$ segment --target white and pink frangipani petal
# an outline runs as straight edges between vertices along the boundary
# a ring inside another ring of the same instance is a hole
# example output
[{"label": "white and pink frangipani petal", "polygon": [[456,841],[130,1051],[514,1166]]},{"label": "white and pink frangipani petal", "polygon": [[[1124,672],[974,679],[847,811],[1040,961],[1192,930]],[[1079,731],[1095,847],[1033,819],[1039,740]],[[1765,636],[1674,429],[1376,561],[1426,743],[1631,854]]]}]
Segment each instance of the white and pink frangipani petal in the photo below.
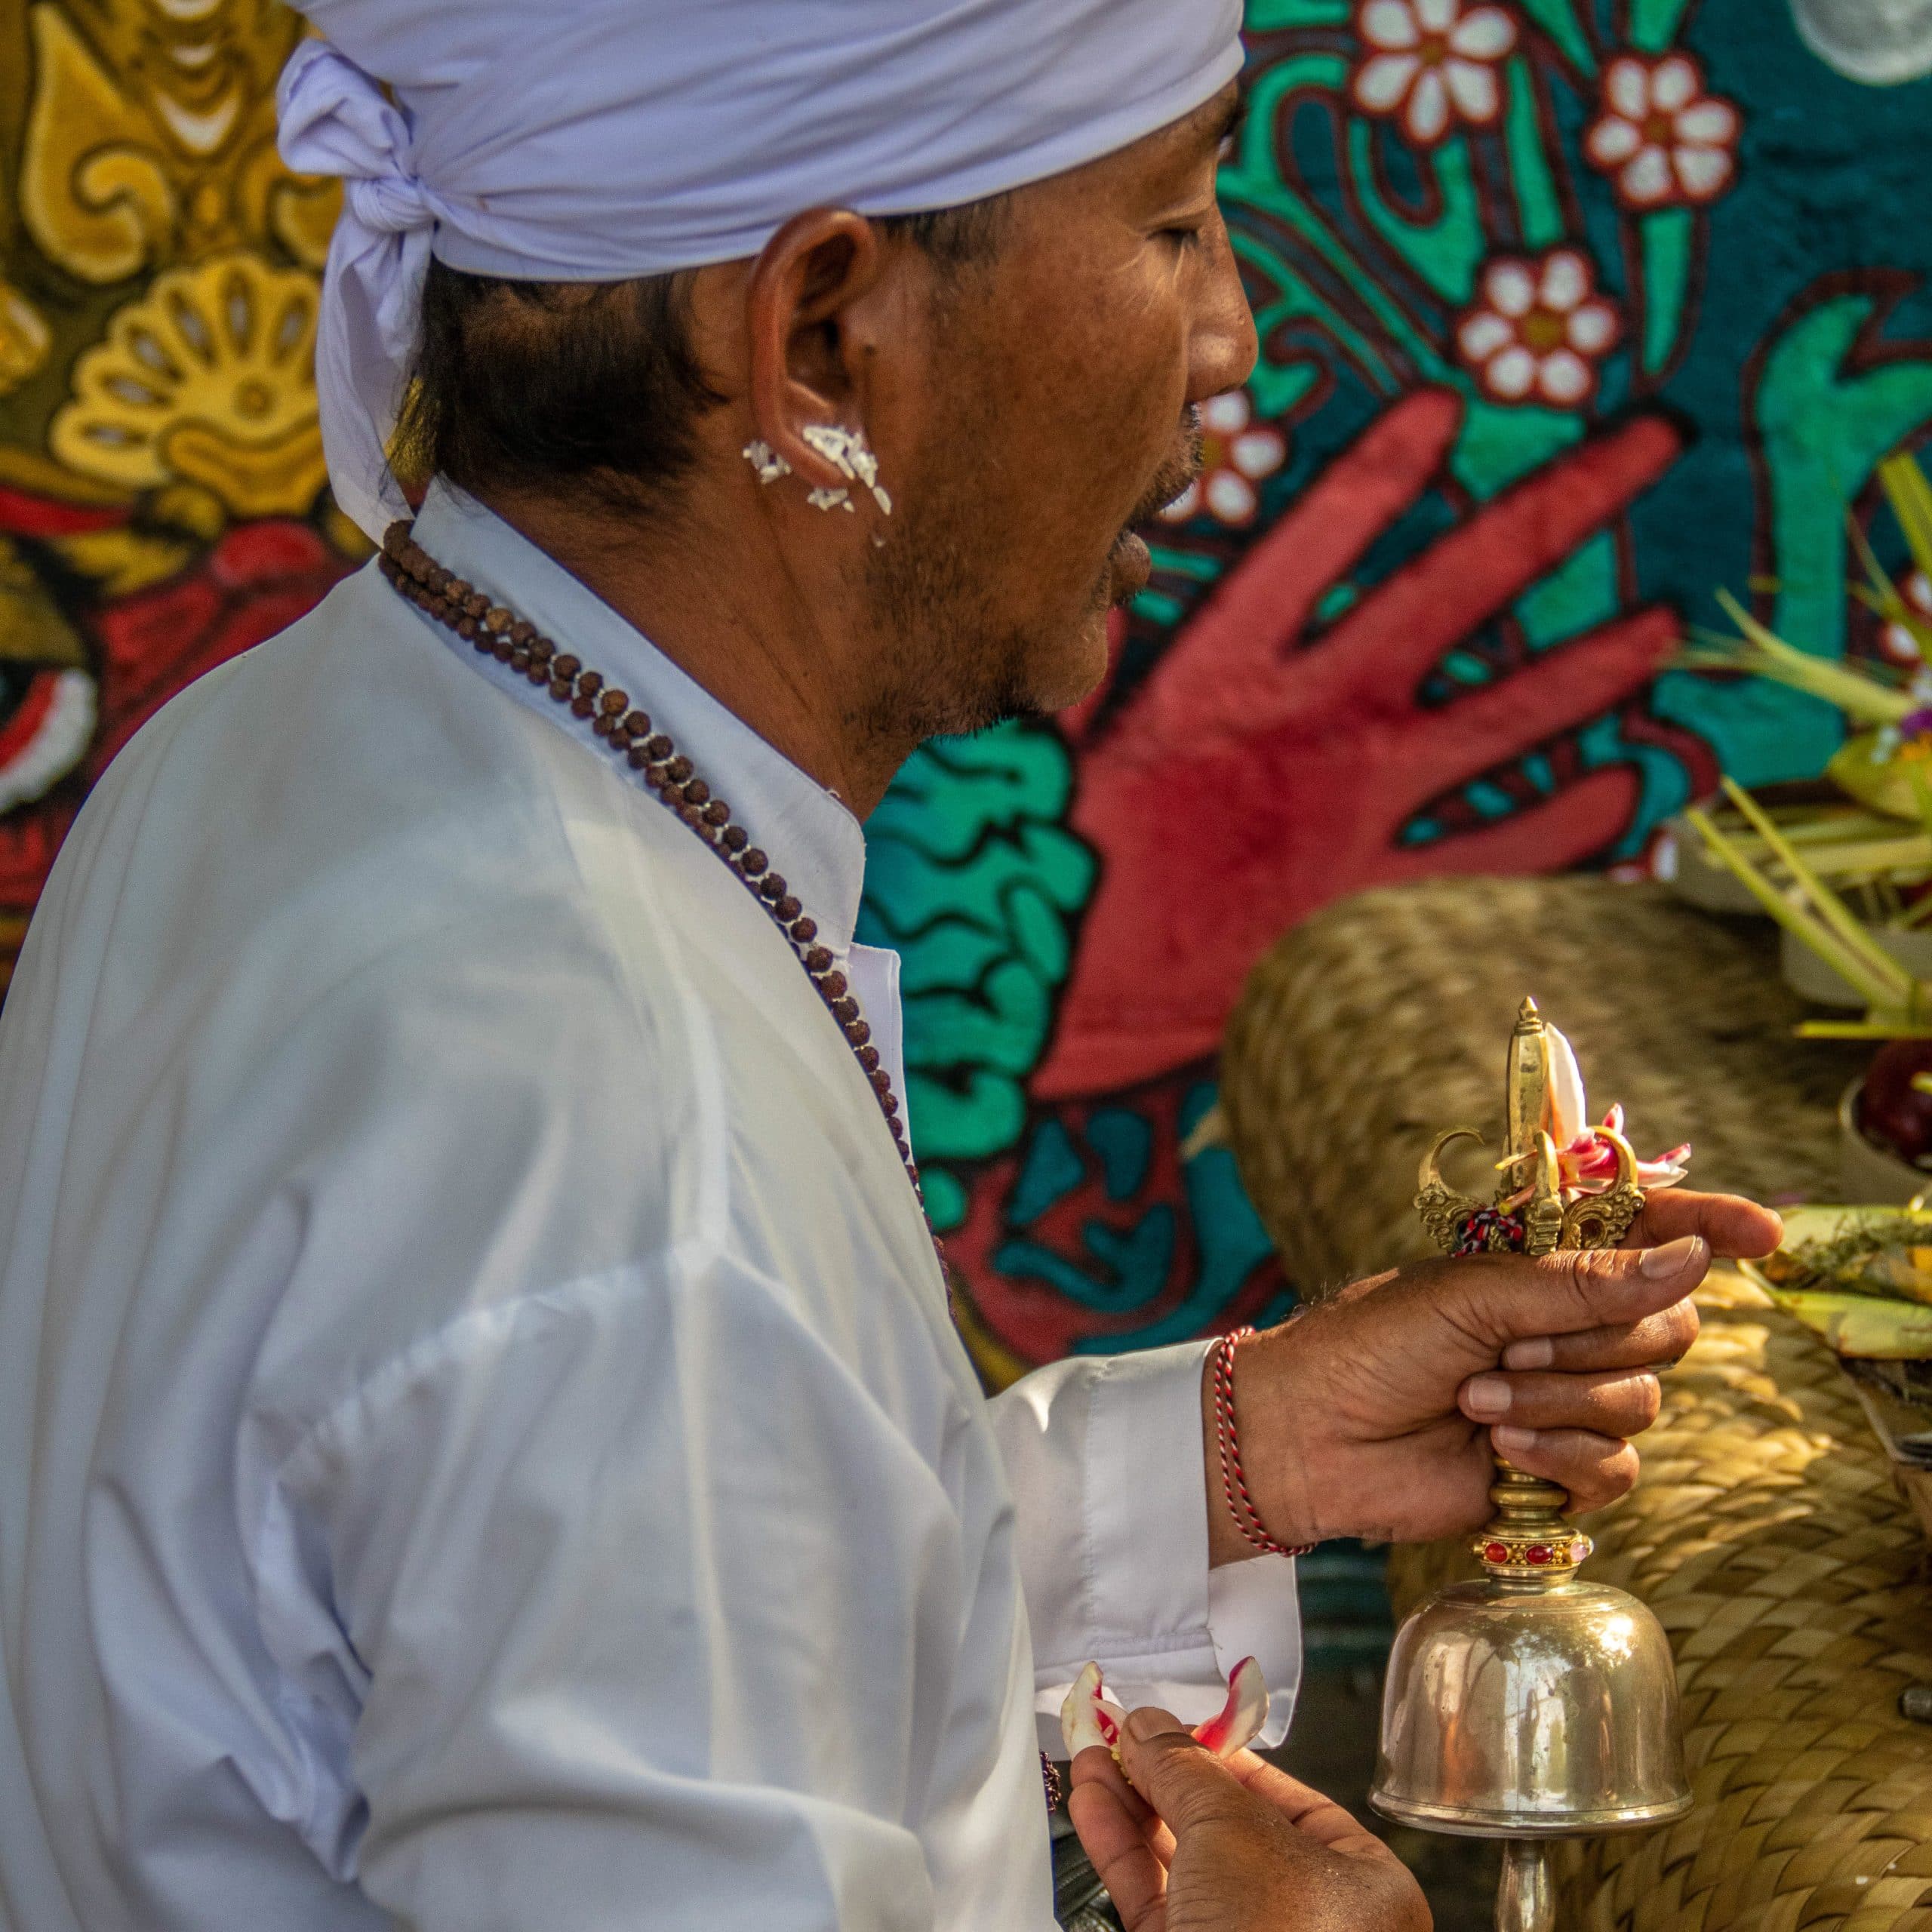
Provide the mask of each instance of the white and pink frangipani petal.
[{"label": "white and pink frangipani petal", "polygon": [[1590,1131],[1583,1081],[1575,1053],[1566,1036],[1554,1026],[1547,1026],[1549,1081],[1544,1099],[1543,1128],[1559,1149],[1567,1149]]},{"label": "white and pink frangipani petal", "polygon": [[1248,1657],[1238,1664],[1231,1678],[1228,1700],[1218,1715],[1193,1729],[1194,1738],[1219,1758],[1227,1759],[1251,1743],[1260,1733],[1266,1722],[1270,1700],[1263,1672],[1255,1658]]},{"label": "white and pink frangipani petal", "polygon": [[1060,1715],[1062,1734],[1069,1761],[1084,1749],[1097,1746],[1114,1751],[1118,1747],[1126,1713],[1105,1697],[1102,1669],[1098,1663],[1091,1662],[1084,1667],[1063,1703]]}]

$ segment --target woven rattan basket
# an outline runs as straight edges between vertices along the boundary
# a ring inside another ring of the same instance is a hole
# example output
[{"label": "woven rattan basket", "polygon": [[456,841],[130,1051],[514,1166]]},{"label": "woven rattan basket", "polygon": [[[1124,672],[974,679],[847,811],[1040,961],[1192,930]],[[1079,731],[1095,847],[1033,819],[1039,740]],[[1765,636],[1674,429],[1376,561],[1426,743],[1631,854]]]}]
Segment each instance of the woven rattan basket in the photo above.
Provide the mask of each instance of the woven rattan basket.
[{"label": "woven rattan basket", "polygon": [[[1920,1534],[1835,1360],[1733,1273],[1710,1283],[1704,1339],[1671,1376],[1638,1493],[1589,1525],[1600,1545],[1590,1571],[1650,1602],[1669,1634],[1678,1660],[1697,1807],[1684,1822],[1657,1833],[1571,1849],[1558,1922],[1569,1932],[1932,1932],[1932,1732],[1899,1715],[1900,1690],[1932,1675],[1932,1596]],[[1646,889],[1567,880],[1457,882],[1369,897],[1334,910],[1286,940],[1257,971],[1229,1035],[1223,1094],[1238,1158],[1292,1269],[1303,1281],[1360,1274],[1422,1250],[1409,1206],[1417,1154],[1433,1128],[1463,1121],[1494,1128],[1504,1038],[1526,990],[1576,1039],[1599,1104],[1623,1099],[1645,1145],[1692,1139],[1699,1180],[1759,1193],[1829,1193],[1835,1162],[1831,1102],[1850,1073],[1846,1055],[1790,1039],[1795,1002],[1777,980],[1763,934],[1690,912]],[[1457,1549],[1398,1550],[1390,1571],[1400,1610],[1463,1564]]]}]

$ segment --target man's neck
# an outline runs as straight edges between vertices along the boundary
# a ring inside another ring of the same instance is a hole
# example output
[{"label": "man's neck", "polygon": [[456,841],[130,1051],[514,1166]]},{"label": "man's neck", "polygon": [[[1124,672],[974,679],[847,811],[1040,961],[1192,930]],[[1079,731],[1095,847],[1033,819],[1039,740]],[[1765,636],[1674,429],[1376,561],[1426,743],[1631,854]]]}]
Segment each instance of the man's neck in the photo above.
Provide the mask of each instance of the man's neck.
[{"label": "man's neck", "polygon": [[675,527],[602,514],[529,494],[477,491],[480,501],[577,577],[720,703],[863,820],[874,809],[914,745],[895,746],[854,723],[868,716],[864,668],[851,626],[826,626],[817,614],[843,600],[836,578],[801,584],[768,546],[715,540],[681,521]]}]

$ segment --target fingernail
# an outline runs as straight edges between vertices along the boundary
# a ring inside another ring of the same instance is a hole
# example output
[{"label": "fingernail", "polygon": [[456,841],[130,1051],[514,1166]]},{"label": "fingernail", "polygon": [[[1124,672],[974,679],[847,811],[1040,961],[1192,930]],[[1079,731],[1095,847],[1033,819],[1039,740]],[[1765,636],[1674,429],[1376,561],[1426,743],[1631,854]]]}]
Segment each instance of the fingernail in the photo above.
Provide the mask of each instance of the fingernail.
[{"label": "fingernail", "polygon": [[1534,1451],[1538,1441],[1538,1432],[1526,1428],[1500,1426],[1491,1430],[1492,1441],[1497,1451],[1506,1456],[1520,1455]]},{"label": "fingernail", "polygon": [[1513,1343],[1506,1350],[1503,1358],[1504,1367],[1513,1371],[1536,1370],[1549,1367],[1554,1361],[1554,1340],[1549,1337],[1533,1337]]},{"label": "fingernail", "polygon": [[1127,1734],[1137,1741],[1146,1742],[1169,1732],[1182,1728],[1177,1719],[1155,1707],[1143,1707],[1130,1712],[1125,1724]]},{"label": "fingernail", "polygon": [[1702,1236],[1688,1235],[1645,1252],[1639,1260],[1640,1272],[1647,1277],[1660,1279],[1676,1276],[1708,1261],[1709,1246]]},{"label": "fingernail", "polygon": [[1465,1386],[1463,1399],[1466,1410],[1478,1417],[1486,1419],[1499,1417],[1507,1414],[1512,1404],[1512,1392],[1509,1384],[1502,1376],[1483,1374],[1472,1377]]}]

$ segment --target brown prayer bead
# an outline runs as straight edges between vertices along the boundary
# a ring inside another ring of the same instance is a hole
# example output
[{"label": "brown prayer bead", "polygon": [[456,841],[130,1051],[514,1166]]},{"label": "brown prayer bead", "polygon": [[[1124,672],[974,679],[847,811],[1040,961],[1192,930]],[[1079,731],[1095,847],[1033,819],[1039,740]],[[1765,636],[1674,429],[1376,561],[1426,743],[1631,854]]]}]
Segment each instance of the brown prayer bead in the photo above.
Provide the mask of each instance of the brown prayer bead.
[{"label": "brown prayer bead", "polygon": [[651,734],[651,719],[642,711],[626,712],[630,700],[573,655],[558,653],[554,641],[435,561],[414,541],[410,524],[398,521],[384,534],[382,573],[398,592],[485,654],[493,654],[593,724],[598,738],[626,761],[699,837],[735,857],[728,860],[799,949],[801,962],[829,1005],[875,1093],[915,1194],[923,1209],[925,1198],[900,1117],[902,1108],[844,974],[832,969],[836,955],[816,942],[820,928],[746,834],[667,735]]}]

